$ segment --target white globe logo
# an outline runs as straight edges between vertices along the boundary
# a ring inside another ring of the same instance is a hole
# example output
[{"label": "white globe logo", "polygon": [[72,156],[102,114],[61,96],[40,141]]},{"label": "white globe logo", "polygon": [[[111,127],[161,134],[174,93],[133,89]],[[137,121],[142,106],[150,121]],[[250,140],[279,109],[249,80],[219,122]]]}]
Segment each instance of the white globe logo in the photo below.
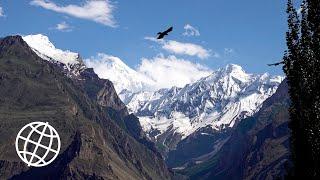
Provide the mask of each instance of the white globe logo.
[{"label": "white globe logo", "polygon": [[39,167],[45,166],[49,164],[54,161],[54,159],[58,156],[60,149],[61,144],[59,135],[55,129],[47,122],[46,123],[42,122],[33,122],[24,126],[19,132],[16,138],[15,144],[17,153],[23,162],[25,162],[28,166]]}]

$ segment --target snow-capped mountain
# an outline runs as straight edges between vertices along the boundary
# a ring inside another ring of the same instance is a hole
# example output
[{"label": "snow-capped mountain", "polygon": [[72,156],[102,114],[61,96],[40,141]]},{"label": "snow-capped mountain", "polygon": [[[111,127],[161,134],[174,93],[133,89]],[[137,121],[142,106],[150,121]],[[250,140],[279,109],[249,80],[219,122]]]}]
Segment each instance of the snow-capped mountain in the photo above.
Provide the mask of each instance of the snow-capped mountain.
[{"label": "snow-capped mountain", "polygon": [[37,35],[32,35],[22,36],[23,40],[27,43],[38,56],[45,60],[51,61],[54,63],[58,63],[62,65],[66,70],[69,74],[67,75],[75,75],[75,76],[79,75],[79,72],[85,68],[83,61],[78,53],[75,53],[68,50],[64,51],[65,50],[58,49],[50,42],[48,37],[41,34],[35,34]]},{"label": "snow-capped mountain", "polygon": [[209,126],[216,130],[220,130],[228,127],[232,127],[236,124],[238,120],[251,115],[258,110],[263,102],[274,93],[281,82],[283,78],[279,76],[271,76],[265,73],[261,75],[248,74],[238,65],[231,64],[226,67],[213,72],[210,76],[203,78],[192,84],[188,84],[182,88],[173,87],[169,89],[163,89],[153,92],[141,92],[128,94],[124,100],[131,112],[138,116],[145,132],[147,132],[151,138],[156,138],[160,135],[168,132],[181,134],[182,139],[202,128]]},{"label": "snow-capped mountain", "polygon": [[161,139],[169,140],[168,134],[171,134],[176,144],[181,140],[198,131],[203,128],[210,127],[216,131],[220,131],[224,129],[233,127],[239,121],[245,117],[250,116],[259,110],[262,103],[276,91],[283,78],[279,76],[271,76],[265,73],[260,75],[250,74],[246,73],[240,66],[232,64],[217,70],[207,77],[202,78],[195,82],[188,84],[183,87],[174,87],[162,89],[155,89],[156,82],[151,78],[132,69],[116,57],[104,54],[98,54],[98,57],[90,58],[85,60],[86,66],[79,54],[65,50],[57,49],[49,40],[49,38],[41,34],[24,36],[23,39],[40,57],[51,62],[60,64],[65,68],[67,75],[76,76],[87,67],[93,68],[100,78],[108,79],[112,81],[119,96],[131,112],[138,116],[143,129],[151,139],[156,140],[162,135]]},{"label": "snow-capped mountain", "polygon": [[153,80],[141,73],[139,73],[128,66],[120,59],[117,57],[100,53],[96,56],[98,57],[93,57],[85,60],[86,66],[94,68],[94,71],[98,74],[100,78],[108,79],[112,81],[116,90],[118,94],[124,95],[130,92],[136,92],[150,90],[156,90],[153,88],[155,83]]},{"label": "snow-capped mountain", "polygon": [[60,65],[64,68],[67,75],[70,76],[78,76],[80,72],[87,68],[93,68],[100,78],[108,79],[112,81],[116,90],[118,94],[120,94],[124,96],[128,93],[132,93],[149,90],[154,91],[155,82],[151,79],[143,74],[136,71],[132,69],[124,63],[117,57],[100,53],[94,59],[88,58],[83,61],[79,54],[68,50],[63,50],[56,48],[46,35],[39,34],[34,35],[30,35],[22,36],[23,40],[27,43],[36,54],[43,59]]}]

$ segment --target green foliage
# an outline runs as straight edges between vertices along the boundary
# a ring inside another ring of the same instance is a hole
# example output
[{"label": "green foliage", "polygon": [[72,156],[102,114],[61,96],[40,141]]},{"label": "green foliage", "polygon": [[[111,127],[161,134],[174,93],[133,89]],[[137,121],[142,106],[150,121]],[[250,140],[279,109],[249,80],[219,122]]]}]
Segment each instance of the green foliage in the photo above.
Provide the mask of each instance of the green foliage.
[{"label": "green foliage", "polygon": [[299,15],[293,6],[292,0],[289,0],[287,6],[288,20],[287,45],[288,49],[284,56],[284,65],[283,69],[287,76],[289,88],[289,94],[291,99],[290,116],[291,121],[290,126],[292,133],[292,138],[291,138],[293,153],[293,158],[295,166],[293,176],[316,177],[320,177],[320,161],[319,157],[320,153],[320,66],[319,62],[320,58],[320,0],[304,0],[301,6],[301,15]]}]

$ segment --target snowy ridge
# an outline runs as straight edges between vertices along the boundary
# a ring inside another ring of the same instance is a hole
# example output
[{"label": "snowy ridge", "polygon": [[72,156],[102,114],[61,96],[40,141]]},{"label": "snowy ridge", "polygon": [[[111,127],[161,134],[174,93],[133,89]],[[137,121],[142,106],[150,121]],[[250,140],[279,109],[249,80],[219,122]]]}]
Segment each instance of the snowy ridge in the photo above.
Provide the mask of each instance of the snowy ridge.
[{"label": "snowy ridge", "polygon": [[68,50],[64,51],[60,49],[58,49],[50,42],[48,37],[41,34],[35,34],[37,35],[32,35],[22,36],[23,40],[27,43],[38,56],[45,60],[50,61],[54,63],[59,63],[63,64],[65,69],[75,75],[78,75],[79,71],[86,67],[85,66],[79,54],[77,53],[72,52]]},{"label": "snowy ridge", "polygon": [[166,132],[171,131],[182,135],[182,139],[203,127],[210,126],[217,130],[229,127],[233,127],[237,122],[245,117],[250,116],[259,109],[263,102],[274,93],[283,79],[281,76],[271,76],[266,73],[261,75],[248,74],[238,65],[231,64],[226,67],[213,72],[210,76],[201,79],[194,83],[189,84],[182,88],[175,87],[168,89],[163,89],[153,92],[142,92],[127,94],[123,100],[127,105],[131,112],[135,113],[139,118],[144,130],[151,135],[154,130],[160,131],[160,135]]},{"label": "snowy ridge", "polygon": [[156,90],[152,87],[154,87],[155,82],[143,74],[139,73],[132,69],[124,63],[117,57],[100,53],[96,57],[92,57],[85,60],[87,67],[93,67],[95,72],[97,73],[100,78],[108,79],[112,81],[116,90],[119,95],[126,95],[122,91],[136,92],[145,91]]},{"label": "snowy ridge", "polygon": [[93,67],[95,72],[101,78],[108,79],[112,81],[119,96],[131,112],[138,116],[143,129],[152,138],[157,139],[158,136],[168,132],[181,135],[182,139],[197,131],[202,128],[209,126],[218,131],[227,128],[232,127],[243,118],[251,115],[258,111],[264,101],[274,93],[283,79],[281,76],[271,76],[267,73],[258,75],[246,73],[241,66],[231,64],[215,71],[209,76],[202,78],[195,82],[188,84],[183,87],[175,87],[160,89],[156,89],[157,85],[155,81],[146,75],[138,72],[130,68],[117,57],[104,54],[98,54],[97,57],[93,57],[85,60],[85,65],[79,54],[66,50],[57,49],[49,40],[50,39],[42,34],[23,36],[24,41],[42,58],[51,62],[61,64],[69,76],[78,76],[81,71],[87,67]]}]

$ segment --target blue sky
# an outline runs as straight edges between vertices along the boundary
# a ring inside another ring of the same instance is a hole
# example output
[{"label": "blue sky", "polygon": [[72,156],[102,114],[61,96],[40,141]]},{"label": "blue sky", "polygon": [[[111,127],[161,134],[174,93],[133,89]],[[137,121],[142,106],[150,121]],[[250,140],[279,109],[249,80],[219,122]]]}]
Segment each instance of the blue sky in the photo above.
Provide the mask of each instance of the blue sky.
[{"label": "blue sky", "polygon": [[[246,71],[253,73],[269,72],[271,74],[282,74],[281,67],[267,67],[267,63],[277,62],[283,55],[285,48],[286,15],[286,0],[280,0],[202,0],[197,1],[185,0],[164,0],[160,1],[140,0],[135,1],[127,0],[108,1],[106,9],[111,11],[104,14],[103,20],[96,17],[69,13],[61,8],[51,9],[38,5],[44,2],[54,4],[58,7],[66,7],[71,4],[75,6],[83,7],[87,2],[83,0],[47,1],[38,0],[32,5],[31,1],[9,0],[0,0],[0,6],[3,12],[0,18],[0,37],[18,33],[23,35],[41,33],[47,35],[58,48],[78,52],[85,58],[93,56],[100,52],[116,56],[120,58],[131,67],[137,67],[143,58],[153,58],[159,54],[170,55],[207,66],[212,69],[224,66],[229,63],[234,63],[243,66]],[[162,47],[174,41],[182,45],[186,43],[200,47],[210,53],[209,57],[201,58],[197,55],[192,55],[182,52],[178,53]],[[165,43],[154,42],[145,38],[155,36],[158,31],[165,30],[168,26],[173,26],[174,30],[166,39]],[[200,35],[196,36],[183,36],[187,24],[197,29]],[[56,29],[60,22],[60,30]],[[65,29],[65,25],[71,27]]]}]

